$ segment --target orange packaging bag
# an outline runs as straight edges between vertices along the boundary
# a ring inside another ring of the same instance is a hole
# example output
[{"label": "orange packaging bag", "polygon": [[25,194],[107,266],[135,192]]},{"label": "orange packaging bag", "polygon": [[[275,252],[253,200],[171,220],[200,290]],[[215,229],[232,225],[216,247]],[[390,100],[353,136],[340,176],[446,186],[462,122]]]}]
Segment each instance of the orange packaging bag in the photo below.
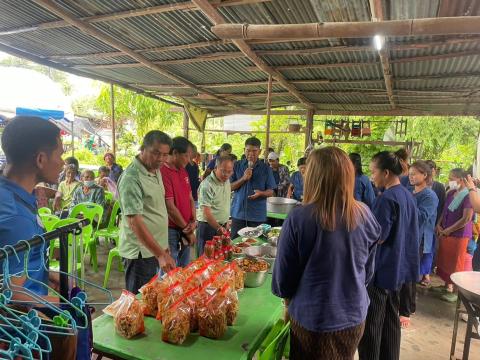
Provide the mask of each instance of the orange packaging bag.
[{"label": "orange packaging bag", "polygon": [[140,301],[134,297],[135,295],[124,290],[122,301],[114,317],[115,328],[118,334],[128,339],[132,338],[138,334],[143,333],[145,329],[144,322],[144,310]]}]

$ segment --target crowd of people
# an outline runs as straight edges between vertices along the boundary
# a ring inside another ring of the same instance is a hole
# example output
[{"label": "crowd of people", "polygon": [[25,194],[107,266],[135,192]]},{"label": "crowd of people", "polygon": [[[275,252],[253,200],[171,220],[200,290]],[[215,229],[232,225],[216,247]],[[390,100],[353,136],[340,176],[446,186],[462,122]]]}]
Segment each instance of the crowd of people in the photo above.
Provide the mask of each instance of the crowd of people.
[{"label": "crowd of people", "polygon": [[[291,359],[352,359],[357,348],[361,359],[399,359],[401,328],[409,326],[411,317],[416,311],[416,285],[427,287],[446,301],[456,301],[455,289],[450,279],[451,273],[479,268],[480,251],[475,253],[478,230],[476,213],[480,211],[480,198],[475,181],[462,169],[452,169],[447,187],[435,180],[437,167],[433,161],[417,161],[409,165],[407,151],[379,152],[370,160],[370,178],[364,174],[361,157],[358,153],[347,154],[337,147],[326,147],[312,151],[297,161],[298,171],[290,174],[288,168],[280,163],[278,154],[269,148],[263,157],[260,139],[252,137],[245,140],[244,153],[238,161],[229,144],[222,145],[201,176],[196,148],[186,137],[171,137],[159,130],[150,131],[144,137],[138,154],[125,169],[118,165],[113,154],[107,153],[97,175],[91,170],[80,171],[78,161],[72,157],[62,160],[63,150],[59,129],[53,123],[32,117],[16,117],[7,125],[2,136],[2,146],[7,158],[7,165],[0,179],[0,236],[2,247],[44,232],[37,218],[39,203],[34,191],[39,183],[59,184],[54,193],[53,208],[62,216],[67,216],[73,207],[84,202],[93,202],[105,206],[105,195],[107,191],[119,201],[121,212],[119,251],[125,267],[125,288],[134,293],[158,273],[189,264],[193,246],[198,257],[202,254],[205,243],[215,235],[229,232],[234,240],[241,228],[259,226],[267,221],[267,197],[277,196],[297,199],[301,205],[292,210],[282,227],[272,281],[272,292],[284,300],[291,323]],[[45,297],[50,296],[25,276],[13,281]],[[59,282],[44,269],[31,274],[46,284]],[[42,253],[31,251],[28,268],[38,270]],[[433,268],[444,282],[443,286],[431,287]],[[11,273],[23,271],[23,261],[9,263]]]}]

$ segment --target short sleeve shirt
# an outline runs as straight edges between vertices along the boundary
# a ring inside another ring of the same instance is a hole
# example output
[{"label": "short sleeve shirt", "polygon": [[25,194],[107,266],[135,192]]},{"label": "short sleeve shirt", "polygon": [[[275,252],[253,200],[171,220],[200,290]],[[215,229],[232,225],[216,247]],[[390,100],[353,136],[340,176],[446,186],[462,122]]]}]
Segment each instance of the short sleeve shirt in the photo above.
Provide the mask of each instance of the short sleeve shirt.
[{"label": "short sleeve shirt", "polygon": [[[442,220],[442,224],[444,228],[450,227],[452,225],[462,218],[464,210],[469,209],[473,209],[468,195],[464,198],[462,202],[454,212],[448,210],[448,206],[450,205],[458,191],[451,191],[446,195],[446,200],[444,206],[444,216]],[[467,237],[470,239],[472,236],[472,221],[469,221],[464,227],[451,233],[450,236],[462,238]]]},{"label": "short sleeve shirt", "polygon": [[297,171],[293,173],[291,177],[291,181],[293,186],[293,198],[298,201],[302,201],[303,199],[303,189],[304,185],[303,178],[300,172],[298,171]]},{"label": "short sleeve shirt", "polygon": [[[232,218],[249,221],[262,222],[266,221],[266,197],[261,197],[251,201],[248,197],[254,194],[254,190],[258,190],[263,191],[268,190],[272,190],[276,188],[276,183],[271,168],[264,162],[258,159],[253,168],[253,174],[250,180],[246,182],[239,188],[235,190],[231,208],[231,212]],[[248,166],[248,161],[246,160],[237,161],[234,166],[234,173],[230,180],[232,183],[240,179],[243,175]]]},{"label": "short sleeve shirt", "polygon": [[142,215],[144,223],[158,244],[163,248],[168,248],[168,216],[165,201],[165,193],[161,174],[159,170],[154,173],[149,172],[136,157],[133,161],[126,169],[119,180],[118,187],[120,207],[121,207],[120,242],[119,249],[121,257],[129,259],[137,259],[140,253],[144,259],[154,256],[138,239],[130,227],[127,220],[127,215]]},{"label": "short sleeve shirt", "polygon": [[73,195],[77,187],[79,186],[80,182],[76,181],[73,182],[69,184],[64,180],[59,184],[58,188],[58,192],[62,193],[62,208],[69,208],[73,199]]},{"label": "short sleeve shirt", "polygon": [[225,224],[229,220],[230,210],[231,187],[229,181],[223,182],[219,181],[213,172],[200,184],[199,193],[199,205],[200,211],[197,212],[197,221],[207,222],[201,209],[202,206],[206,206],[210,208],[213,216],[216,221],[221,224]]},{"label": "short sleeve shirt", "polygon": [[[165,189],[165,199],[168,200],[173,199],[175,205],[184,219],[187,223],[194,219],[193,218],[191,199],[191,188],[188,174],[184,167],[178,169],[166,163],[160,169],[162,176]],[[178,227],[173,221],[169,219],[169,227],[174,228]]]},{"label": "short sleeve shirt", "polygon": [[[23,188],[0,175],[0,247],[8,245],[15,245],[21,240],[29,240],[36,235],[45,233],[44,229],[38,214],[35,195],[29,193]],[[30,251],[28,264],[30,277],[43,283],[48,285],[48,272],[42,266],[42,256],[47,262],[47,250],[40,247],[35,247]],[[14,257],[9,257],[9,271],[11,274],[16,273],[20,273],[24,271],[24,260],[25,253],[18,253],[20,262]],[[47,288],[38,284],[27,280],[24,285],[26,288],[39,295],[47,295]],[[0,265],[0,273],[3,273],[3,261]],[[32,269],[39,270],[40,271],[32,271]]]}]

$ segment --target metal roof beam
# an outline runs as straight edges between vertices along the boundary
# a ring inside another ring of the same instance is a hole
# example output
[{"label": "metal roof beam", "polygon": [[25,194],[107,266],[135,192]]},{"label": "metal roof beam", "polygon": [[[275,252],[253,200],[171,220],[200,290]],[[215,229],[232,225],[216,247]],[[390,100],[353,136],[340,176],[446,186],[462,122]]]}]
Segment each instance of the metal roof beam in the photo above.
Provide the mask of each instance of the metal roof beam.
[{"label": "metal roof beam", "polygon": [[[147,7],[105,14],[78,18],[87,23],[96,23],[122,19],[136,17],[152,15],[175,11],[195,10],[196,6],[190,1],[186,1],[184,2]],[[57,29],[72,26],[68,21],[62,20],[55,21],[45,22],[39,24],[6,30],[0,32],[0,36],[10,35],[48,29]],[[223,7],[261,3],[272,0],[225,0],[221,2],[218,0],[211,1],[213,7]]]},{"label": "metal roof beam", "polygon": [[[380,58],[387,95],[392,108],[393,109],[397,108],[393,94],[393,84],[392,79],[393,77],[391,69],[390,60],[389,48],[388,43],[384,35],[375,35],[379,37],[378,41],[384,46],[380,49],[378,49],[378,53]],[[371,17],[373,22],[384,21],[384,17],[382,5],[382,0],[370,0]]]},{"label": "metal roof beam", "polygon": [[[245,41],[241,40],[234,40],[233,43],[260,69],[276,80],[294,96],[305,106],[309,109],[313,107],[312,103],[306,98],[291,84],[287,80],[281,73],[273,69],[255,53]],[[225,24],[225,21],[222,15],[206,0],[192,0],[192,1],[214,25]]]},{"label": "metal roof beam", "polygon": [[158,65],[149,60],[142,55],[135,52],[115,39],[113,37],[98,30],[91,25],[80,20],[74,17],[70,14],[59,7],[57,4],[50,0],[32,0],[37,4],[41,6],[87,34],[119,50],[132,58],[151,70],[174,81],[187,86],[198,91],[199,92],[209,94],[217,100],[223,103],[238,105],[237,103],[230,100],[226,100],[217,96],[209,90],[201,88],[190,81],[174,74],[162,68]]}]

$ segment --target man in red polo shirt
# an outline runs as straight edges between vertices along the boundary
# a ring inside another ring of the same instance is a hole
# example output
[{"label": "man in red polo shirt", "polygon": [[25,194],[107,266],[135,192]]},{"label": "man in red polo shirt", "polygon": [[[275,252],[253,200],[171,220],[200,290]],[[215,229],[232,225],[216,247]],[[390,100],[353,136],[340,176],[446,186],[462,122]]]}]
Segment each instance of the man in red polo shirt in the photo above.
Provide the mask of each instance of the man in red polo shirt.
[{"label": "man in red polo shirt", "polygon": [[169,230],[168,228],[170,254],[176,262],[177,266],[184,267],[190,262],[190,248],[196,242],[195,233],[196,223],[195,204],[192,196],[188,173],[185,168],[189,162],[193,146],[189,140],[183,137],[177,137],[172,140],[172,146],[170,150],[170,159],[160,168],[165,190],[166,205],[169,218]]}]

